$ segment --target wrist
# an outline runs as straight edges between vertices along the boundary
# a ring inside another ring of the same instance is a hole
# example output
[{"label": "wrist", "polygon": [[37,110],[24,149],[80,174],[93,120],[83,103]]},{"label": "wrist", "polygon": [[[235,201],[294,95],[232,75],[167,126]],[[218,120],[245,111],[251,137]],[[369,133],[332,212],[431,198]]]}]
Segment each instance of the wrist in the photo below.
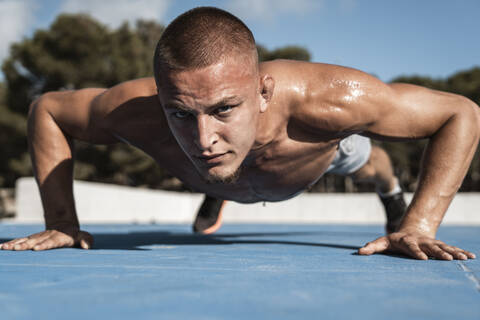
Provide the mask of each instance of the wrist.
[{"label": "wrist", "polygon": [[59,219],[52,220],[46,219],[46,223],[45,223],[47,231],[48,230],[56,230],[60,231],[67,230],[79,230],[80,226],[79,225],[78,220],[57,220]]},{"label": "wrist", "polygon": [[415,219],[407,219],[407,216],[400,226],[397,231],[412,234],[416,234],[433,238],[435,238],[438,227],[436,224],[432,223],[429,219],[425,218]]},{"label": "wrist", "polygon": [[51,208],[45,208],[44,217],[47,228],[53,227],[79,227],[79,222],[74,208],[70,208],[61,206],[63,207]]}]

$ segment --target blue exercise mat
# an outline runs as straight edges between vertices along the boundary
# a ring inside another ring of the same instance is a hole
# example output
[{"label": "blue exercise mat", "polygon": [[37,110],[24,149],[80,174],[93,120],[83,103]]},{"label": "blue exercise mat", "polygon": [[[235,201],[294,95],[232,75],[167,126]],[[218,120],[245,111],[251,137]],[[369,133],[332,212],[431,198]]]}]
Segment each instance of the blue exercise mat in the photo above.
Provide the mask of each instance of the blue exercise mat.
[{"label": "blue exercise mat", "polygon": [[[92,250],[62,249],[40,252],[27,251],[21,252],[0,251],[0,319],[299,319],[480,319],[480,260],[458,261],[419,261],[396,255],[359,256],[355,254],[357,248],[383,234],[382,226],[308,225],[226,225],[214,236],[193,236],[188,225],[90,225],[83,228],[94,235],[96,243]],[[473,252],[480,258],[480,227],[442,227],[438,235],[441,240]],[[5,224],[0,226],[1,242],[43,230],[41,225],[32,226]]]}]

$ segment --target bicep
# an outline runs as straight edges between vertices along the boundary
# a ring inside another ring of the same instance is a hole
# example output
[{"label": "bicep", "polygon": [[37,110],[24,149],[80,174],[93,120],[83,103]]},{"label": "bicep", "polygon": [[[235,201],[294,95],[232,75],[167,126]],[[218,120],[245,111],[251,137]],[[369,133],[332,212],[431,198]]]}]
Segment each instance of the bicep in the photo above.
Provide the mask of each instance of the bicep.
[{"label": "bicep", "polygon": [[463,105],[461,96],[429,89],[418,86],[406,84],[382,84],[375,92],[371,92],[360,104],[360,110],[364,112],[370,119],[369,123],[365,127],[363,134],[378,139],[418,139],[430,137],[436,132],[456,114]]},{"label": "bicep", "polygon": [[409,84],[387,84],[372,76],[357,70],[336,67],[329,71],[315,70],[315,74],[328,74],[312,82],[311,88],[320,88],[312,90],[307,103],[299,104],[295,117],[311,132],[334,134],[339,137],[347,136],[351,134],[359,134],[382,140],[400,140],[419,139],[431,137],[451,120],[470,126],[480,118],[478,107],[470,100],[462,96]]}]

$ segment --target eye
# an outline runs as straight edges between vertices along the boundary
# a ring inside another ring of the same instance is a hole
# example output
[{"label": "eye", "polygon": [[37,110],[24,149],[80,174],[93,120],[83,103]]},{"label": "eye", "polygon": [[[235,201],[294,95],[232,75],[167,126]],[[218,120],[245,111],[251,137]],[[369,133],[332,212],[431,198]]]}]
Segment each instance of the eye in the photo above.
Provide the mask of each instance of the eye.
[{"label": "eye", "polygon": [[172,113],[174,117],[176,117],[178,119],[184,119],[188,117],[190,115],[189,112],[184,111],[180,110],[182,111],[177,111]]},{"label": "eye", "polygon": [[222,106],[220,107],[215,110],[217,114],[226,114],[232,111],[233,107],[231,106]]}]

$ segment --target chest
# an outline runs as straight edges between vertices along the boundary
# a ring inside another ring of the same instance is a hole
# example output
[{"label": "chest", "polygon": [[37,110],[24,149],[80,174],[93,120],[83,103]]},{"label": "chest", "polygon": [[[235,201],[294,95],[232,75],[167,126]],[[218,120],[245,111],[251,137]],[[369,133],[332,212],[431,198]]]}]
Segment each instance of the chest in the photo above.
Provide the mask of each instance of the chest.
[{"label": "chest", "polygon": [[261,157],[257,158],[253,165],[246,170],[245,175],[251,190],[250,195],[257,201],[281,201],[292,197],[303,191],[316,182],[325,172],[336,154],[337,145],[337,141],[317,141],[315,142],[286,139],[270,147]]},{"label": "chest", "polygon": [[304,190],[317,181],[325,172],[336,153],[337,140],[323,141],[301,141],[286,138],[278,141],[269,146],[257,157],[250,161],[245,161],[238,181],[233,184],[207,184],[198,173],[190,161],[179,147],[173,143],[168,146],[163,145],[161,153],[154,149],[149,152],[159,164],[181,180],[195,191],[205,193],[215,197],[245,203],[250,203],[262,201],[281,201],[292,197]]}]

